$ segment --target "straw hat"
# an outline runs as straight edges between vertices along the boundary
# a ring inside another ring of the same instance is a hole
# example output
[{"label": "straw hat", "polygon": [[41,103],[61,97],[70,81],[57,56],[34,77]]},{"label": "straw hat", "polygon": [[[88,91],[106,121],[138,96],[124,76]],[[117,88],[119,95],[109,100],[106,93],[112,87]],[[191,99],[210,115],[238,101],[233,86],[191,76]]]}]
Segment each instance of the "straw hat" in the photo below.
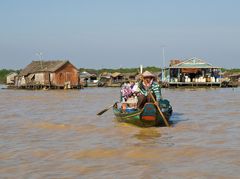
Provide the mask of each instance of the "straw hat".
[{"label": "straw hat", "polygon": [[143,79],[145,77],[150,77],[155,78],[155,75],[154,75],[148,71],[145,71],[142,75]]}]

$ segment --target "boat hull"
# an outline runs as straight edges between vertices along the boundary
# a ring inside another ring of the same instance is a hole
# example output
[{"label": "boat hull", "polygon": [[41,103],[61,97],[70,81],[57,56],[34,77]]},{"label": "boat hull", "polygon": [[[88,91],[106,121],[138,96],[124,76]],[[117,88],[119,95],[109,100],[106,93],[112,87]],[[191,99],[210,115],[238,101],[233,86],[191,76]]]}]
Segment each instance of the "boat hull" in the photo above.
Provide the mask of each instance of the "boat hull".
[{"label": "boat hull", "polygon": [[[113,112],[116,117],[118,121],[123,122],[129,123],[142,127],[162,126],[165,126],[164,120],[153,103],[146,103],[143,109],[138,109],[134,111],[130,112],[123,112],[121,108],[118,108],[117,104],[116,103],[113,107]],[[166,119],[169,121],[170,117],[172,114],[172,107],[167,100],[162,100],[162,104],[160,101],[160,104],[161,110]]]}]

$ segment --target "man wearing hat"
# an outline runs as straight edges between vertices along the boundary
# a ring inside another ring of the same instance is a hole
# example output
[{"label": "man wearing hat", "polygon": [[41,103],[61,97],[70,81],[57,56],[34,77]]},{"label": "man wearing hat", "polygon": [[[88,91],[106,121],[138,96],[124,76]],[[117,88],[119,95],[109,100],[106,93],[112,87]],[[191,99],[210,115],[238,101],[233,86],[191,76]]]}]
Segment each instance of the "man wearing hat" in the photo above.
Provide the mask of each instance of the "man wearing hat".
[{"label": "man wearing hat", "polygon": [[143,108],[145,103],[148,102],[153,102],[149,93],[151,92],[155,98],[157,102],[160,100],[161,96],[161,91],[160,87],[158,83],[154,81],[155,77],[153,74],[148,71],[145,71],[142,75],[142,79],[137,85],[136,92],[138,92],[138,102],[137,107],[139,108]]}]

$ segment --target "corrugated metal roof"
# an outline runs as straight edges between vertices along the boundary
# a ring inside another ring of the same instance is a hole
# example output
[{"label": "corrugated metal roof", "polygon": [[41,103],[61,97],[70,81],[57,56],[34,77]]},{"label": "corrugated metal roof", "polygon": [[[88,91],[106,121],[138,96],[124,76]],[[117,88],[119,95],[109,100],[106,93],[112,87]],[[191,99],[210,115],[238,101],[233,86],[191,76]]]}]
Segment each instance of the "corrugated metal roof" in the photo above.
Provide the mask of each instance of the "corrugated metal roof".
[{"label": "corrugated metal roof", "polygon": [[80,77],[83,78],[96,77],[98,75],[94,74],[91,74],[85,71],[84,70],[81,74],[80,72]]},{"label": "corrugated metal roof", "polygon": [[170,67],[168,68],[220,68],[218,67],[214,67],[212,64],[208,63],[201,59],[195,57],[190,59],[189,59],[177,64],[173,65]]},{"label": "corrugated metal roof", "polygon": [[80,73],[80,77],[83,78],[87,78],[91,76],[91,74],[85,71],[84,71]]},{"label": "corrugated metal roof", "polygon": [[24,76],[32,73],[43,72],[54,72],[67,63],[69,63],[69,61],[63,60],[64,61],[60,60],[55,60],[57,61],[33,61],[22,70],[21,69],[20,76]]}]

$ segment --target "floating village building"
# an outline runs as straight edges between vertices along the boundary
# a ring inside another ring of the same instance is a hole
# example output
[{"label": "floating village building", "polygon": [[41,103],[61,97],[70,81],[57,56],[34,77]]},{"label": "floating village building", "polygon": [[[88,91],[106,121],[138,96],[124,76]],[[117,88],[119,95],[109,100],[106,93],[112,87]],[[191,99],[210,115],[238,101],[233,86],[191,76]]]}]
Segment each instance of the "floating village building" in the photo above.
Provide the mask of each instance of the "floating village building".
[{"label": "floating village building", "polygon": [[96,87],[98,85],[98,81],[97,76],[96,74],[92,74],[86,71],[84,71],[80,73],[80,80],[84,87]]},{"label": "floating village building", "polygon": [[235,73],[233,74],[232,74],[228,76],[229,80],[228,86],[231,87],[235,87],[240,86],[240,73]]},{"label": "floating village building", "polygon": [[118,72],[115,72],[111,74],[111,80],[114,85],[115,82],[115,84],[124,82],[124,75]]},{"label": "floating village building", "polygon": [[68,61],[64,60],[59,60],[55,61],[33,61],[22,70],[21,70],[19,74],[16,78],[15,81],[15,86],[19,88],[39,89],[40,88],[54,88],[58,89],[65,88],[80,88],[80,84],[79,73],[78,69]]},{"label": "floating village building", "polygon": [[100,77],[98,84],[99,87],[103,87],[101,86],[108,87],[120,87],[125,81],[125,76],[122,74],[118,72],[110,73],[105,72],[101,74]]},{"label": "floating village building", "polygon": [[6,78],[6,84],[9,85],[14,85],[15,83],[15,78],[18,74],[16,72],[12,72],[8,74]]},{"label": "floating village building", "polygon": [[137,81],[137,80],[139,73],[138,72],[130,72],[128,73],[124,73],[124,77],[125,81],[135,81],[133,82]]},{"label": "floating village building", "polygon": [[212,64],[208,63],[201,59],[197,58],[192,58],[184,61],[176,60],[172,60],[170,63],[169,67],[168,67],[163,70],[162,77],[162,82],[165,83],[170,86],[221,86],[221,68],[219,67],[213,66]]}]

